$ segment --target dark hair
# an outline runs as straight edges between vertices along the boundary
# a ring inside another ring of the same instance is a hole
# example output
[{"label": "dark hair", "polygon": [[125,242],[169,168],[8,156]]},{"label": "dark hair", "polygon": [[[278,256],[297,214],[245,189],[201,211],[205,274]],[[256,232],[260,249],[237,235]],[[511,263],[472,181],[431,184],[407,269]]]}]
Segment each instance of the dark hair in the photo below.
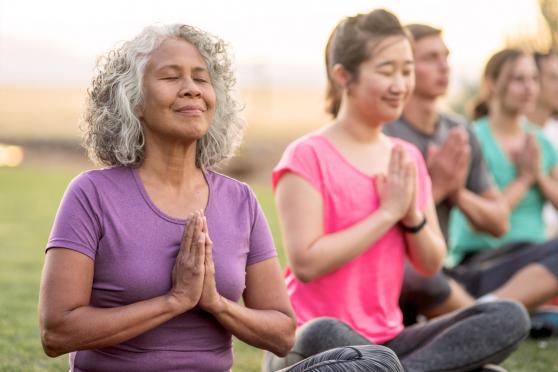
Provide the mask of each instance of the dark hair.
[{"label": "dark hair", "polygon": [[374,47],[386,38],[392,36],[401,36],[411,40],[407,32],[394,14],[382,9],[378,9],[366,14],[359,14],[343,19],[333,30],[326,45],[325,58],[328,82],[326,94],[326,111],[336,117],[341,103],[341,95],[342,91],[336,84],[332,76],[333,65],[340,64],[352,75],[352,80],[358,80],[359,65],[370,58]]},{"label": "dark hair", "polygon": [[[472,116],[475,120],[488,115],[489,113],[489,107],[490,93],[487,86],[487,81],[491,81],[495,82],[499,80],[505,67],[511,63],[515,63],[520,57],[527,54],[523,50],[511,48],[506,48],[493,55],[487,62],[483,75],[483,80],[481,86],[481,93],[479,98],[473,108]],[[510,79],[507,76],[502,88],[507,88]]]},{"label": "dark hair", "polygon": [[410,24],[405,26],[405,27],[409,32],[412,36],[414,41],[417,41],[426,37],[435,36],[441,36],[442,30],[428,25],[422,24]]}]

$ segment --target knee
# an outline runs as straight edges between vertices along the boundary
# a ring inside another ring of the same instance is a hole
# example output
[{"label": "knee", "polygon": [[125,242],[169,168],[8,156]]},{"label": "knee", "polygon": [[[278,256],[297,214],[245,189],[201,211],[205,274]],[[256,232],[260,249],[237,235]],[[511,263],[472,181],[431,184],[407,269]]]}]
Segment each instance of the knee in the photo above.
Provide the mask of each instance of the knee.
[{"label": "knee", "polygon": [[506,334],[510,341],[515,340],[520,340],[524,338],[528,335],[530,328],[530,318],[528,312],[522,304],[516,301],[510,300],[500,300],[476,305],[491,321],[496,323],[501,331]]},{"label": "knee", "polygon": [[335,318],[327,317],[320,317],[311,320],[304,324],[299,330],[299,337],[315,338],[316,337],[324,337],[324,335],[332,334],[334,330],[341,329],[351,329],[348,325],[342,321]]},{"label": "knee", "polygon": [[288,370],[290,372],[313,371],[317,372],[322,371],[331,371],[335,366],[335,370],[346,371],[396,372],[403,372],[403,368],[394,352],[386,347],[378,345],[363,345],[359,346],[350,346],[337,348],[326,351],[307,359]]}]

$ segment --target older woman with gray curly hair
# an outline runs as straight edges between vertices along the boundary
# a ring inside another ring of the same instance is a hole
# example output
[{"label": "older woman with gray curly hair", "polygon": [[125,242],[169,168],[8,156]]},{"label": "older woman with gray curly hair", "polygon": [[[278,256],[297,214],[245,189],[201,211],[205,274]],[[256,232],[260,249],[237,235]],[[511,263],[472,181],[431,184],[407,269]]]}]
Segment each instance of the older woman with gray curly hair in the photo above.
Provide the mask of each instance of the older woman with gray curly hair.
[{"label": "older woman with gray curly hair", "polygon": [[253,193],[247,185],[210,170],[217,164],[230,156],[240,141],[243,123],[239,115],[239,106],[231,94],[234,79],[226,47],[222,40],[185,24],[147,28],[136,37],[100,59],[96,76],[89,91],[85,119],[85,145],[93,159],[108,167],[82,173],[71,182],[60,205],[47,246],[39,301],[42,342],[46,354],[56,356],[70,352],[71,371],[135,370],[229,371],[232,365],[231,335],[253,345],[284,356],[293,344],[295,324],[267,222]]}]

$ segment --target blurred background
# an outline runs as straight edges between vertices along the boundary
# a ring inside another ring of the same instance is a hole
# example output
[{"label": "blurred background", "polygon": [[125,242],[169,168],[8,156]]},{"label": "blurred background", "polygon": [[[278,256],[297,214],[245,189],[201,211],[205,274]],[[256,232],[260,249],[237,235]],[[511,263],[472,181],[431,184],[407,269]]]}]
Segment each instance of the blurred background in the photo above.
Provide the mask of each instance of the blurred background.
[{"label": "blurred background", "polygon": [[[176,0],[158,1],[106,0],[62,1],[0,0],[0,371],[60,370],[67,367],[65,357],[50,360],[41,354],[37,324],[36,303],[44,247],[59,201],[69,180],[81,171],[92,167],[80,146],[79,122],[85,94],[97,57],[136,34],[145,26],[155,23],[187,23],[211,32],[227,41],[234,52],[239,95],[245,106],[244,114],[248,124],[245,141],[236,158],[225,166],[224,171],[248,182],[254,187],[270,221],[281,259],[284,263],[269,183],[271,171],[288,142],[300,135],[317,128],[330,120],[323,110],[325,80],[323,50],[330,31],[341,18],[376,8],[385,8],[397,14],[403,23],[426,23],[443,29],[445,40],[451,51],[450,62],[452,69],[450,89],[442,104],[446,109],[465,114],[469,99],[475,96],[484,62],[496,50],[510,45],[545,51],[558,45],[558,0],[400,0],[396,1],[330,0],[237,1],[215,0],[193,1]],[[513,371],[558,371],[558,362],[550,350],[557,348],[557,343],[544,341],[523,346],[521,354],[507,363]],[[236,371],[258,370],[259,353],[237,341],[235,345],[237,356]]]}]

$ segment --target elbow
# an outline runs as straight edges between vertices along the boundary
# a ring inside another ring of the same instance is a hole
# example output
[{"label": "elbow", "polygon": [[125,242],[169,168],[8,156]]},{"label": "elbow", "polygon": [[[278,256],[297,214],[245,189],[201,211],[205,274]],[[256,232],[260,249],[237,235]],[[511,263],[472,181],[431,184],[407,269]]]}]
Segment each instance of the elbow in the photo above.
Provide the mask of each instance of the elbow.
[{"label": "elbow", "polygon": [[61,323],[60,322],[43,315],[41,317],[40,328],[41,342],[44,353],[48,356],[53,358],[64,354],[72,350],[67,346],[71,343],[66,334],[62,333],[60,327]]},{"label": "elbow", "polygon": [[61,340],[60,336],[55,333],[54,331],[42,328],[41,333],[41,341],[43,350],[46,355],[52,358],[54,358],[64,354],[67,352],[63,347],[64,343]]},{"label": "elbow", "polygon": [[504,218],[506,219],[501,219],[495,226],[493,233],[494,237],[499,238],[503,237],[509,230],[510,228],[509,218]]},{"label": "elbow", "polygon": [[295,341],[296,323],[294,317],[289,319],[289,325],[285,331],[280,335],[275,343],[274,343],[272,352],[279,357],[286,357],[287,355],[294,345]]},{"label": "elbow", "polygon": [[292,268],[293,275],[301,282],[303,283],[307,283],[311,282],[317,278],[318,276],[316,272],[310,268],[305,265],[297,264],[299,265],[293,265]]}]

